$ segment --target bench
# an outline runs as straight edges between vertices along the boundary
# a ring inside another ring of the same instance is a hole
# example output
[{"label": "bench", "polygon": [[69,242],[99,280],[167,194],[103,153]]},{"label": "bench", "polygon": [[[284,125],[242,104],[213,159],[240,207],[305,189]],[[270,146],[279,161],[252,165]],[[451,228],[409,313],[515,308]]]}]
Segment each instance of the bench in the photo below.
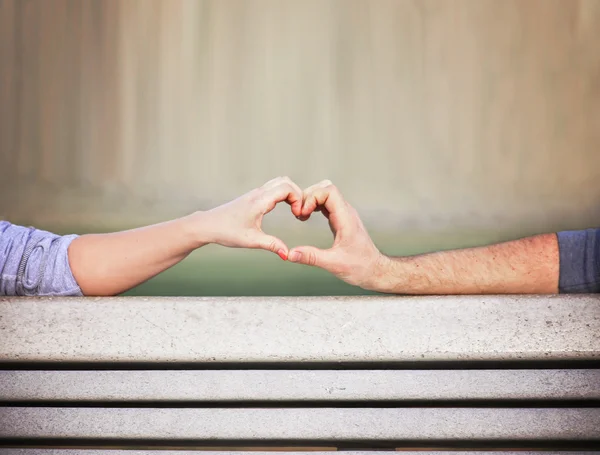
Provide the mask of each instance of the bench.
[{"label": "bench", "polygon": [[317,451],[344,450],[365,453],[380,449],[427,452],[491,450],[540,453],[559,450],[593,453],[600,449],[600,296],[494,296],[426,297],[367,296],[359,297],[284,298],[0,298],[0,453],[8,455],[105,455],[154,453],[183,455],[201,449],[223,454],[230,450]]}]

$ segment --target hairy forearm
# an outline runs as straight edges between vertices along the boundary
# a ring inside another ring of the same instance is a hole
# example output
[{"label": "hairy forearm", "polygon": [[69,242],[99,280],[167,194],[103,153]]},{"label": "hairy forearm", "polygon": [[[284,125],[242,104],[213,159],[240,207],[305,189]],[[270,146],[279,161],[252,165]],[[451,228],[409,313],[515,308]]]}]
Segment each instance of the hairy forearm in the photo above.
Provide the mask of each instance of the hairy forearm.
[{"label": "hairy forearm", "polygon": [[482,247],[440,252],[410,257],[389,258],[384,256],[368,288],[381,292],[401,294],[549,294],[558,292],[559,272],[559,252],[556,234],[545,234],[518,240]]},{"label": "hairy forearm", "polygon": [[96,234],[84,235],[75,239],[69,247],[68,256],[72,272],[84,295],[104,296],[119,294],[140,284],[178,263],[186,257],[194,250],[204,245],[201,233],[198,229],[201,212],[190,216],[167,222],[132,230],[107,234]]}]

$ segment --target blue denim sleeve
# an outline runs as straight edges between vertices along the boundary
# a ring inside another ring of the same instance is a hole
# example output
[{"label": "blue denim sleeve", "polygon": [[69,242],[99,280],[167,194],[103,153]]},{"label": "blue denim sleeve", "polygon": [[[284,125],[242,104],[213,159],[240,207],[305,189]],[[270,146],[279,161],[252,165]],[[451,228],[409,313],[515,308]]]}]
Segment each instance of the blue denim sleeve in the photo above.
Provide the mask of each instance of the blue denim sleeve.
[{"label": "blue denim sleeve", "polygon": [[65,236],[60,236],[45,231],[13,225],[5,221],[0,221],[0,296],[81,296],[82,292],[72,273],[68,258],[68,247],[77,236],[73,235]]},{"label": "blue denim sleeve", "polygon": [[588,229],[577,231],[565,231],[557,233],[558,239],[560,262],[559,293],[600,293],[600,229]]}]

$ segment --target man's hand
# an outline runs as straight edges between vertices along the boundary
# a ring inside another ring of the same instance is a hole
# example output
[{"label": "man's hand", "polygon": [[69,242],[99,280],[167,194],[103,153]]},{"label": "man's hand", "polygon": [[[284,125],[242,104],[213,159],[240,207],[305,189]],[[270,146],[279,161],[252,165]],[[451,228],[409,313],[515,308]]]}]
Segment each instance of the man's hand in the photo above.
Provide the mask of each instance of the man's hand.
[{"label": "man's hand", "polygon": [[309,246],[303,246],[292,249],[289,254],[289,261],[323,268],[344,281],[367,289],[371,289],[375,280],[379,274],[388,258],[381,254],[372,241],[355,209],[345,201],[340,192],[329,180],[325,180],[304,190],[303,202],[299,219],[307,220],[313,212],[320,211],[328,219],[330,227],[334,235],[334,241],[331,248],[324,250]]},{"label": "man's hand", "polygon": [[[380,253],[371,240],[355,209],[348,204],[330,181],[326,180],[305,190],[300,219],[305,220],[315,211],[320,211],[327,217],[335,239],[332,247],[326,250],[305,246],[292,249],[289,254],[289,261],[320,267],[327,270],[348,283],[379,292],[400,294],[545,294],[558,292],[559,270],[559,249],[556,234],[546,234],[488,246],[405,257],[388,257]],[[579,268],[585,268],[583,254],[573,260]],[[580,291],[591,288],[578,285],[575,289]],[[578,233],[577,237],[586,237]]]},{"label": "man's hand", "polygon": [[297,217],[301,216],[302,202],[302,192],[298,186],[287,177],[278,177],[234,200],[209,211],[198,213],[199,228],[203,231],[205,243],[216,243],[228,247],[265,249],[277,254],[284,260],[288,255],[288,248],[284,242],[278,238],[264,233],[261,227],[264,215],[272,211],[279,202],[286,202],[291,205],[291,211]]}]

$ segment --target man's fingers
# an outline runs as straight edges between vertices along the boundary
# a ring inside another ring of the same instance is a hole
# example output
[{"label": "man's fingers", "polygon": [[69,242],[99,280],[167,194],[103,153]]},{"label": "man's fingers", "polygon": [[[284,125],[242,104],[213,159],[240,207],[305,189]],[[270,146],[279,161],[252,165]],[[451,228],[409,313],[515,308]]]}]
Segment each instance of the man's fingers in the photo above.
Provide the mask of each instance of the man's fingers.
[{"label": "man's fingers", "polygon": [[304,191],[303,204],[301,214],[302,218],[308,216],[314,212],[319,205],[326,209],[328,213],[336,213],[341,214],[341,212],[346,211],[346,203],[338,189],[334,185],[330,184],[328,185],[316,187],[309,191]]},{"label": "man's fingers", "polygon": [[269,189],[261,196],[261,200],[264,205],[263,210],[264,214],[268,213],[274,209],[277,203],[285,201],[290,204],[292,212],[295,216],[299,216],[301,214],[302,206],[302,192],[297,186],[289,183],[281,183],[278,185]]},{"label": "man's fingers", "polygon": [[285,261],[288,257],[288,248],[286,244],[280,239],[276,237],[266,234],[258,234],[255,244],[255,248],[263,249],[278,254]]},{"label": "man's fingers", "polygon": [[[320,212],[328,219],[330,218],[330,214],[328,210],[323,206],[317,206],[314,210],[313,212]],[[309,215],[303,215],[297,216],[297,219],[301,221],[306,221],[310,218],[311,214],[307,214]]]},{"label": "man's fingers", "polygon": [[287,177],[285,178],[289,181],[286,182],[291,185],[299,199],[299,203],[297,204],[290,204],[292,213],[295,217],[301,214],[303,195],[301,188]]},{"label": "man's fingers", "polygon": [[[307,197],[312,194],[315,190],[326,187],[332,184],[331,180],[325,179],[314,185],[307,187],[303,192],[303,207],[304,207]],[[305,221],[309,219],[313,211],[306,213],[302,212],[300,216],[297,216],[298,220]]]},{"label": "man's fingers", "polygon": [[289,261],[306,265],[315,266],[326,269],[328,269],[332,259],[333,252],[330,250],[323,250],[315,247],[307,246],[303,246],[301,247],[297,247],[290,250],[288,258]]}]

